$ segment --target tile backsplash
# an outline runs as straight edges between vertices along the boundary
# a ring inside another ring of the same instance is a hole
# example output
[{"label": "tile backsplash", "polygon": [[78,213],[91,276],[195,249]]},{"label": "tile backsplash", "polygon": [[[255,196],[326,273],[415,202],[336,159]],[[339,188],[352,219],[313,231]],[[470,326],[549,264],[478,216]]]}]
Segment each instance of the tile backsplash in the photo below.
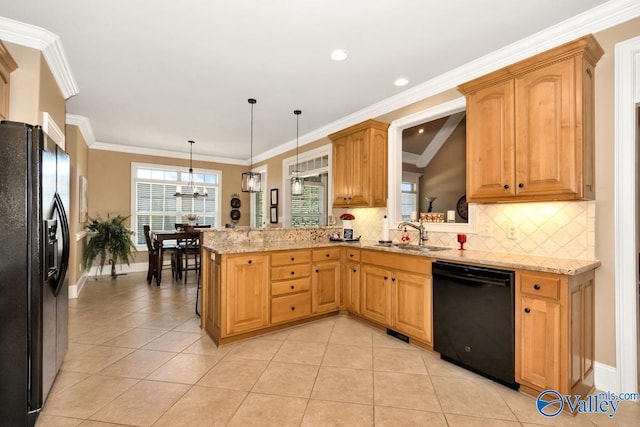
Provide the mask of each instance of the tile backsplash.
[{"label": "tile backsplash", "polygon": [[[464,248],[497,252],[528,254],[560,258],[595,259],[595,202],[591,201],[578,202],[547,202],[533,203],[487,204],[477,205],[477,233],[469,235]],[[339,209],[335,208],[333,212],[337,219],[344,212],[351,212],[357,218],[353,223],[356,236],[360,235],[364,240],[378,240],[381,235],[383,220],[387,208],[367,208]],[[429,244],[438,246],[457,247],[456,234],[452,233],[429,231]],[[398,242],[402,232],[391,228],[390,235],[394,242]],[[417,232],[410,229],[409,233],[412,238],[412,243],[417,243]],[[509,236],[510,231],[515,232],[515,236]],[[341,226],[339,219],[337,226]],[[430,225],[426,224],[427,231]]]}]

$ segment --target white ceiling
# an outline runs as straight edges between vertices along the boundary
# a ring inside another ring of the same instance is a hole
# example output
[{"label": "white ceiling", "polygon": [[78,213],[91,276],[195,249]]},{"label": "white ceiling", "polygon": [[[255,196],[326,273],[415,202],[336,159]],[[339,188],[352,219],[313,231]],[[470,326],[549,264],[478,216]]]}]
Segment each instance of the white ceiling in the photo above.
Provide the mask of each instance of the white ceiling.
[{"label": "white ceiling", "polygon": [[[44,28],[59,36],[80,93],[67,100],[67,112],[88,118],[98,143],[188,153],[187,139],[195,140],[194,155],[212,156],[243,162],[249,158],[249,97],[258,99],[254,111],[254,157],[295,141],[296,121],[292,110],[300,108],[300,143],[307,143],[313,132],[392,97],[396,97],[436,77],[601,4],[605,0],[483,0],[428,1],[424,0],[146,0],[87,1],[83,0],[0,0],[0,16]],[[334,63],[328,56],[335,47],[349,50],[348,60]],[[405,76],[411,83],[403,88],[394,87],[393,80]]]}]

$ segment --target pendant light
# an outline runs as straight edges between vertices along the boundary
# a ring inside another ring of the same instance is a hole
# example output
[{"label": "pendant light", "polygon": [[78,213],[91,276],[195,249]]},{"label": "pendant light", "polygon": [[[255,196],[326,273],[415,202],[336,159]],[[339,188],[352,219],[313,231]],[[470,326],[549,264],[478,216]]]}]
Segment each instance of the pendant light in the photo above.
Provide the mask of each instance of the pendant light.
[{"label": "pendant light", "polygon": [[193,198],[204,197],[208,197],[208,193],[207,189],[203,185],[202,192],[194,185],[193,177],[192,158],[192,148],[195,141],[189,139],[188,143],[190,144],[190,154],[189,175],[188,184],[186,187],[184,193],[182,186],[178,185],[176,187],[175,197]]},{"label": "pendant light", "polygon": [[299,177],[300,170],[298,168],[299,163],[298,160],[298,154],[299,146],[298,142],[299,134],[299,117],[301,113],[301,110],[294,110],[294,114],[296,115],[296,161],[294,169],[292,172],[293,176],[291,179],[291,194],[295,196],[302,195],[304,190],[304,180]]},{"label": "pendant light", "polygon": [[253,193],[261,191],[261,174],[252,172],[252,157],[253,135],[253,107],[257,101],[251,97],[248,102],[251,106],[251,115],[250,152],[250,167],[249,172],[242,173],[242,177],[241,188],[242,192],[248,192]]}]

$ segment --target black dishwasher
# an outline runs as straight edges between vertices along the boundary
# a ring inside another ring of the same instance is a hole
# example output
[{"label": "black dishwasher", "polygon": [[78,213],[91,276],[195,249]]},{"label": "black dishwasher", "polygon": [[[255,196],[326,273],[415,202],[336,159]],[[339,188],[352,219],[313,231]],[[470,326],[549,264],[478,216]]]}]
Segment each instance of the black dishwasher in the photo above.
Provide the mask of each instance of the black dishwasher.
[{"label": "black dishwasher", "polygon": [[520,387],[515,381],[515,364],[514,289],[514,272],[490,268],[443,262],[434,262],[432,267],[433,277],[433,313],[434,349],[441,354],[441,358],[461,366],[514,389]]}]

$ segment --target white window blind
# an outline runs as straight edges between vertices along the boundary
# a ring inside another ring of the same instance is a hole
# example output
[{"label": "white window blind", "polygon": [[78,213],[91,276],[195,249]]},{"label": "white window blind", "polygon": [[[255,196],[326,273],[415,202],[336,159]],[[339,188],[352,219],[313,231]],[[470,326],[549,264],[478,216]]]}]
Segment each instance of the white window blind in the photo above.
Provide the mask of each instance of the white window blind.
[{"label": "white window blind", "polygon": [[176,188],[179,184],[184,192],[188,185],[189,175],[182,167],[157,165],[148,165],[132,163],[132,223],[135,234],[136,245],[146,246],[143,230],[144,225],[149,225],[152,230],[170,230],[175,228],[175,223],[185,223],[189,221],[183,216],[194,212],[197,216],[196,223],[201,224],[207,224],[217,228],[219,224],[219,185],[221,178],[221,171],[194,170],[193,179],[195,184],[199,189],[206,188],[210,196],[197,198],[175,197]]},{"label": "white window blind", "polygon": [[305,178],[303,190],[303,195],[291,195],[291,223],[292,227],[309,227],[325,225],[324,220],[326,201],[326,196],[325,185],[318,177],[315,182],[312,178]]}]

